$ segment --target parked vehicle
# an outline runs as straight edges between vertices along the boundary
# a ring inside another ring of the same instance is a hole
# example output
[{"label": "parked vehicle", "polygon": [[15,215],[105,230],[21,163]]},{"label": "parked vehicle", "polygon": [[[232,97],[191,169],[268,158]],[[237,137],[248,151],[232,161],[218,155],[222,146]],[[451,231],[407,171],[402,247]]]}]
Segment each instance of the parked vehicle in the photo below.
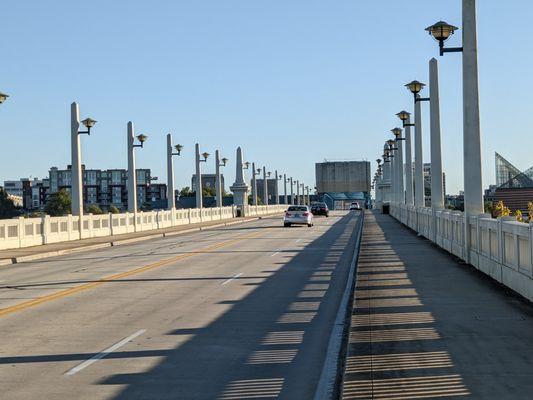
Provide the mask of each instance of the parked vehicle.
[{"label": "parked vehicle", "polygon": [[306,225],[309,227],[313,227],[313,214],[308,206],[298,205],[300,206],[290,206],[285,213],[284,220],[284,226],[289,227],[294,224]]},{"label": "parked vehicle", "polygon": [[325,215],[327,218],[329,215],[329,209],[326,203],[322,202],[316,202],[311,204],[311,211],[313,215]]},{"label": "parked vehicle", "polygon": [[352,202],[350,205],[349,210],[361,210],[361,207],[359,203],[357,202]]}]

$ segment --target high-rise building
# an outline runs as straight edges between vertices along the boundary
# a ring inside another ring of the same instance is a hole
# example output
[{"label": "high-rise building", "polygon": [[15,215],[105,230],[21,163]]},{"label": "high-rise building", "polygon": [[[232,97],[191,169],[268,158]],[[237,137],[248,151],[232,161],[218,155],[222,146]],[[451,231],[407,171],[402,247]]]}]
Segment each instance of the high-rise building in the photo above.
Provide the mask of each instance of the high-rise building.
[{"label": "high-rise building", "polygon": [[[83,191],[84,207],[94,204],[106,210],[112,205],[121,210],[127,209],[127,169],[112,169],[108,170],[88,169],[82,166]],[[151,183],[158,178],[152,177],[150,169],[136,169],[137,189],[137,203],[140,208],[147,203],[151,205],[157,204],[157,207],[164,207],[160,201],[166,200],[166,184]],[[71,166],[69,165],[67,169],[61,170],[56,167],[52,167],[49,172],[49,182],[50,187],[49,194],[54,193],[62,189],[64,189],[70,192],[72,180],[71,177]]]}]

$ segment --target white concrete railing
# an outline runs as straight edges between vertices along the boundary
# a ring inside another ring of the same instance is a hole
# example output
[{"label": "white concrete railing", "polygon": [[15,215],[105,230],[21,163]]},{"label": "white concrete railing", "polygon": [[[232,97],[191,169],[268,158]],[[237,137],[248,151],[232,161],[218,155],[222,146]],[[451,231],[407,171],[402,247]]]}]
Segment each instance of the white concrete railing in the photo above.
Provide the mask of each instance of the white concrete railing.
[{"label": "white concrete railing", "polygon": [[472,265],[489,276],[520,294],[529,300],[533,302],[533,222],[529,224],[518,222],[512,217],[506,217],[494,219],[488,214],[482,214],[478,216],[471,216],[467,222],[463,212],[458,211],[442,210],[433,212],[431,208],[424,207],[418,208],[401,204],[390,204],[390,213],[393,217],[435,243],[444,249]]},{"label": "white concrete railing", "polygon": [[[80,233],[80,225],[79,216],[73,216],[55,217],[45,216],[41,218],[26,218],[22,217],[14,219],[0,220],[0,250],[11,249],[97,237],[110,236],[127,233],[146,231],[200,222],[231,219],[236,217],[236,206],[218,208],[186,209],[152,211],[148,212],[138,212],[136,219],[133,213],[111,214],[94,215],[90,214],[83,216]],[[245,215],[251,217],[281,212],[286,209],[287,205],[270,205],[268,206],[246,206]]]}]

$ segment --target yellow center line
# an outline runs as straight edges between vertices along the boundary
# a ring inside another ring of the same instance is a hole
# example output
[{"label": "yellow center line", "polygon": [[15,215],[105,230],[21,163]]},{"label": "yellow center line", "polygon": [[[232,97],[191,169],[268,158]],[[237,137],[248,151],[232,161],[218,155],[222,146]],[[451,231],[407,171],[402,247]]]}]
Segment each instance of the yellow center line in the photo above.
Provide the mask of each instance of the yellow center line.
[{"label": "yellow center line", "polygon": [[83,291],[94,288],[103,284],[109,282],[141,273],[153,269],[160,267],[207,252],[222,248],[243,240],[258,236],[270,230],[270,228],[264,228],[260,231],[245,235],[208,246],[183,254],[167,259],[162,260],[140,267],[127,271],[100,278],[92,282],[84,284],[34,299],[23,302],[12,306],[0,309],[0,317],[30,308],[56,299],[61,298]]}]

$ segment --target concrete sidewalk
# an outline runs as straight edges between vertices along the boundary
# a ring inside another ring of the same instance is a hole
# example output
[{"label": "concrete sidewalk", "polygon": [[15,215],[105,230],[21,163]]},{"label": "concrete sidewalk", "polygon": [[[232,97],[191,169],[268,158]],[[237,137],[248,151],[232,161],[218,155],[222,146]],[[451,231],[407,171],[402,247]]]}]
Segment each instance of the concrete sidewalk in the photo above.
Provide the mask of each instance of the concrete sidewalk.
[{"label": "concrete sidewalk", "polygon": [[[70,241],[22,248],[3,250],[0,251],[0,266],[8,265],[62,255],[92,250],[158,238],[165,237],[212,228],[230,225],[260,219],[260,217],[246,217],[189,224],[155,230],[151,230],[140,232]],[[271,214],[263,217],[274,216]]]},{"label": "concrete sidewalk", "polygon": [[464,397],[470,399],[533,399],[533,305],[501,286],[469,265],[458,263],[455,258],[414,233],[389,216],[367,211],[358,265],[356,289],[349,336],[348,351],[342,388],[342,399],[416,399]]}]

